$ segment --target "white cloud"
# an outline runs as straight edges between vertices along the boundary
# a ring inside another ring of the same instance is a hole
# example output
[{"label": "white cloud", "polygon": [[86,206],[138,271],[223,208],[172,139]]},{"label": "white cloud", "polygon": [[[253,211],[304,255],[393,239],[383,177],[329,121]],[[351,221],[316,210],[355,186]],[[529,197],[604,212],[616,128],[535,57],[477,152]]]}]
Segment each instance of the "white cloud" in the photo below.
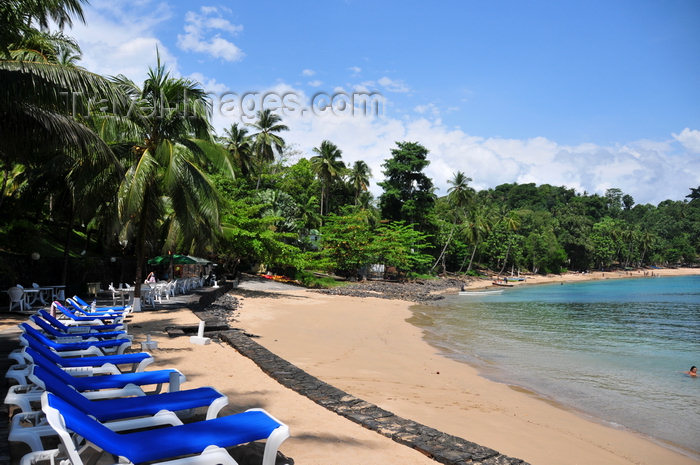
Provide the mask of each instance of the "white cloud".
[{"label": "white cloud", "polygon": [[360,159],[367,162],[374,174],[372,192],[377,196],[382,190],[375,183],[383,179],[381,164],[389,157],[396,141],[417,141],[430,150],[430,164],[425,171],[433,180],[439,195],[444,195],[448,187],[447,182],[458,169],[474,179],[472,184],[480,190],[504,183],[544,183],[572,188],[579,192],[603,194],[608,187],[617,187],[633,196],[638,203],[656,203],[666,199],[682,199],[686,194],[688,187],[700,185],[700,159],[688,153],[673,153],[664,143],[652,144],[646,141],[618,146],[602,146],[590,143],[573,146],[562,145],[543,137],[524,139],[484,138],[472,136],[458,129],[449,128],[439,121],[430,121],[424,118],[401,120],[393,118],[333,117],[316,117],[285,119],[291,130],[284,138],[294,143],[307,154],[324,139],[332,140],[343,152],[343,158],[347,165]]},{"label": "white cloud", "polygon": [[95,0],[84,10],[87,24],[75,23],[69,34],[77,40],[83,52],[81,65],[93,72],[107,76],[112,75],[123,74],[139,84],[145,79],[148,67],[155,65],[157,47],[161,60],[175,74],[179,74],[177,67],[177,59],[160,40],[153,35],[153,31],[162,23],[168,21],[172,15],[170,8],[167,4],[140,0],[117,2],[102,0]]},{"label": "white cloud", "polygon": [[313,76],[315,73],[315,71],[310,69],[305,69],[302,71],[302,75],[308,77]]},{"label": "white cloud", "polygon": [[390,92],[402,93],[406,93],[410,91],[410,89],[403,81],[397,80],[393,80],[385,76],[376,81]]},{"label": "white cloud", "polygon": [[213,57],[233,62],[241,60],[245,54],[232,42],[220,36],[223,31],[233,36],[244,28],[239,25],[235,25],[221,16],[221,10],[215,7],[201,7],[200,12],[188,11],[185,16],[184,34],[179,34],[177,44],[183,50],[204,53]]},{"label": "white cloud", "polygon": [[422,115],[429,114],[437,118],[440,114],[440,109],[433,103],[429,103],[424,105],[418,105],[414,107],[414,111]]},{"label": "white cloud", "polygon": [[[428,148],[430,165],[426,169],[426,174],[432,178],[439,195],[444,195],[448,187],[447,182],[458,169],[473,178],[472,185],[478,189],[493,187],[503,183],[544,183],[572,188],[579,192],[603,194],[607,188],[617,187],[633,196],[637,203],[656,203],[666,199],[681,199],[686,195],[688,187],[700,185],[700,158],[688,151],[677,151],[677,145],[662,141],[641,140],[613,146],[604,146],[592,143],[564,145],[541,136],[524,139],[511,139],[499,137],[483,138],[447,126],[438,119],[429,119],[424,116],[440,110],[436,105],[427,104],[425,114],[406,118],[320,115],[309,113],[277,111],[291,130],[284,133],[285,140],[296,147],[307,157],[312,156],[312,149],[326,139],[333,141],[343,152],[343,159],[348,165],[360,159],[368,163],[373,173],[371,191],[378,196],[382,190],[375,184],[383,179],[382,165],[389,156],[397,141],[416,141]],[[278,95],[292,92],[303,107],[308,105],[310,97],[300,89],[281,82],[270,88],[260,90],[261,96],[271,91]],[[231,124],[233,119],[215,118],[215,127],[222,128]]]},{"label": "white cloud", "polygon": [[322,81],[318,80],[312,80],[314,81],[309,81],[307,84],[312,87],[318,87],[322,85],[323,83]]},{"label": "white cloud", "polygon": [[189,75],[189,78],[198,82],[201,84],[203,89],[207,92],[215,95],[219,95],[229,90],[227,85],[217,82],[216,79],[207,77],[201,73],[196,72]]},{"label": "white cloud", "polygon": [[358,75],[362,72],[362,68],[361,68],[357,66],[352,66],[348,68],[352,73],[354,76]]},{"label": "white cloud", "polygon": [[672,134],[672,136],[688,150],[694,153],[700,153],[700,130],[693,130],[686,128],[679,134]]}]

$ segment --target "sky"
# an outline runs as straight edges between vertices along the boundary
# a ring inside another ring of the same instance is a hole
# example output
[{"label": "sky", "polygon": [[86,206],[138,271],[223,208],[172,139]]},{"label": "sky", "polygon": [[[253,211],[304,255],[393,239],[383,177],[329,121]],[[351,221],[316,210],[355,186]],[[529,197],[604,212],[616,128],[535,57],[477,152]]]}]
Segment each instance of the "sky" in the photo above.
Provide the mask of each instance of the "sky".
[{"label": "sky", "polygon": [[433,179],[438,195],[444,195],[456,170],[472,178],[471,186],[483,189],[511,182],[562,185],[584,192],[601,194],[614,186],[633,196],[637,203],[657,203],[665,199],[682,200],[692,187],[700,186],[700,26],[700,2],[694,0],[644,1],[446,1],[442,2],[337,0],[281,2],[114,0],[93,0],[85,8],[86,25],[76,23],[68,33],[82,46],[84,68],[105,75],[123,74],[140,83],[159,54],[173,75],[197,80],[212,95],[214,128],[220,135],[235,122],[247,123],[258,109],[273,108],[291,130],[282,135],[293,150],[293,159],[312,156],[312,149],[327,139],[338,145],[347,166],[358,160],[366,160],[373,172],[372,193],[381,194],[382,164],[398,141],[419,142],[429,150],[427,174]]}]

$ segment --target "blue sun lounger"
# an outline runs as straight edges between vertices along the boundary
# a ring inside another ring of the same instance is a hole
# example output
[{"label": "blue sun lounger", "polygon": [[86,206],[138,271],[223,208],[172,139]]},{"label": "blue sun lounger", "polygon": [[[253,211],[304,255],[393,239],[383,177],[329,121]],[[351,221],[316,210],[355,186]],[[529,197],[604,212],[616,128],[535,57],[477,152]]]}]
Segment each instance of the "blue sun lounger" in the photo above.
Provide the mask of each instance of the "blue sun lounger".
[{"label": "blue sun lounger", "polygon": [[60,320],[51,315],[50,313],[42,309],[36,313],[53,326],[60,330],[70,334],[73,333],[96,332],[121,330],[126,331],[124,324],[113,324],[91,325],[86,325],[82,326],[76,325],[66,325]]},{"label": "blue sun lounger", "polygon": [[97,356],[75,357],[62,357],[60,353],[55,352],[35,338],[31,335],[27,333],[26,338],[29,347],[47,359],[52,361],[58,365],[65,367],[102,366],[106,364],[119,365],[135,365],[133,371],[136,372],[141,371],[154,360],[151,354],[145,352],[120,354]]},{"label": "blue sun lounger", "polygon": [[[30,378],[36,384],[101,422],[113,422],[119,420],[118,425],[134,429],[159,425],[177,425],[183,423],[174,412],[181,411],[189,411],[196,408],[207,407],[206,419],[216,418],[221,408],[228,404],[228,399],[218,391],[210,387],[205,387],[189,390],[143,396],[100,400],[98,401],[90,400],[56,377],[40,365],[35,365]],[[42,451],[42,437],[55,436],[56,432],[43,420],[43,412],[18,413],[13,417],[8,440],[27,443],[33,451]],[[113,425],[109,424],[110,429],[114,429]]]},{"label": "blue sun lounger", "polygon": [[[127,311],[131,306],[96,306],[97,311]],[[90,309],[92,306],[78,296],[74,295],[72,298],[74,301],[86,310]]]},{"label": "blue sun lounger", "polygon": [[[123,353],[125,349],[131,346],[131,340],[124,338],[120,339],[74,342],[58,342],[50,339],[39,331],[26,323],[21,323],[19,326],[22,331],[32,336],[45,345],[59,352],[66,351],[91,351],[94,353],[95,348],[108,352],[115,352],[119,354]],[[95,355],[103,355],[101,352]]]},{"label": "blue sun lounger", "polygon": [[55,301],[51,304],[70,320],[74,322],[83,323],[102,324],[106,324],[106,322],[111,322],[114,324],[122,323],[124,316],[122,315],[84,316],[82,316],[77,314],[57,301]]},{"label": "blue sun lounger", "polygon": [[26,349],[28,347],[37,352],[48,360],[66,369],[78,370],[83,375],[106,374],[119,374],[123,372],[117,365],[131,365],[131,372],[141,372],[155,360],[150,354],[144,352],[136,353],[91,356],[81,357],[66,357],[65,352],[57,353],[29,334],[22,335],[25,346],[18,354],[12,354],[12,358],[18,361],[18,364],[10,366],[5,375],[6,379],[14,379],[19,385],[26,385],[34,361],[31,355]]},{"label": "blue sun lounger", "polygon": [[85,339],[95,338],[98,339],[113,339],[121,337],[127,337],[126,332],[122,330],[97,332],[69,333],[56,328],[43,318],[37,314],[30,316],[30,318],[46,335],[58,339],[71,339],[75,340],[76,338]]},{"label": "blue sun lounger", "polygon": [[63,370],[34,350],[29,347],[25,351],[34,359],[34,364],[42,366],[67,384],[73,386],[80,391],[93,391],[103,389],[123,388],[128,385],[144,386],[145,385],[156,385],[160,386],[166,383],[171,383],[173,374],[177,375],[176,378],[177,389],[172,389],[176,386],[171,386],[171,392],[179,389],[179,384],[185,381],[185,377],[178,370],[172,369],[165,369],[130,373],[90,376],[74,376]]},{"label": "blue sun lounger", "polygon": [[[123,458],[134,464],[149,462],[172,465],[207,464],[236,465],[235,461],[224,448],[266,439],[266,444],[262,465],[274,465],[278,448],[289,435],[288,427],[261,409],[252,409],[242,413],[188,424],[128,433],[116,433],[60,398],[47,392],[42,397],[42,408],[50,425],[57,431],[72,465],[84,465],[79,451],[86,444]],[[23,458],[23,465],[34,463],[35,459],[55,460],[61,452],[57,450],[31,453]]]},{"label": "blue sun lounger", "polygon": [[76,312],[85,316],[107,316],[111,315],[122,316],[126,313],[122,310],[115,310],[103,308],[97,308],[97,307],[93,310],[90,305],[84,306],[79,304],[72,298],[66,299],[66,303],[70,305]]},{"label": "blue sun lounger", "polygon": [[[32,358],[34,365],[41,366],[67,385],[71,385],[90,399],[98,399],[119,396],[142,396],[148,394],[157,394],[161,392],[163,385],[168,384],[169,393],[179,391],[180,384],[186,380],[185,376],[177,370],[173,369],[90,376],[89,367],[83,369],[85,376],[74,376],[49,360],[30,347],[26,347],[25,351]],[[35,386],[27,385],[14,385],[9,387],[4,404],[18,406],[22,412],[32,412],[31,403],[38,401],[43,390]],[[147,393],[141,387],[155,384],[155,389]]]}]

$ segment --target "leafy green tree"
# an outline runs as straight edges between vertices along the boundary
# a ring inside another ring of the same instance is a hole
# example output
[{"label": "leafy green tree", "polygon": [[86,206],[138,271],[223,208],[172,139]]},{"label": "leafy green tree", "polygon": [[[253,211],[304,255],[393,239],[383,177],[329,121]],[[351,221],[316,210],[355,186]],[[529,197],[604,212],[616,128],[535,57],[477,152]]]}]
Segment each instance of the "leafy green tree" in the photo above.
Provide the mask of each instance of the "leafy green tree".
[{"label": "leafy green tree", "polygon": [[249,197],[234,199],[228,199],[222,207],[221,217],[222,237],[217,249],[217,255],[229,272],[235,273],[242,265],[250,266],[254,264],[263,263],[270,267],[289,267],[302,268],[304,263],[301,251],[296,247],[288,243],[296,234],[281,232],[274,226],[285,218],[261,213],[267,208],[267,204],[257,203]]},{"label": "leafy green tree", "polygon": [[397,148],[391,150],[392,157],[386,160],[382,166],[386,169],[383,172],[386,177],[385,181],[378,183],[384,190],[379,200],[382,218],[392,221],[404,221],[409,224],[417,224],[419,229],[425,232],[430,228],[424,223],[435,203],[432,180],[422,172],[429,164],[427,158],[428,150],[420,144],[413,142],[397,142]]},{"label": "leafy green tree", "polygon": [[320,213],[322,217],[324,213],[324,198],[327,207],[329,194],[333,181],[339,179],[345,174],[346,168],[344,162],[341,161],[342,153],[335,144],[327,140],[323,140],[320,147],[316,147],[312,150],[317,154],[310,159],[312,169],[321,181],[321,190]]},{"label": "leafy green tree", "polygon": [[427,248],[427,235],[415,229],[413,225],[408,225],[401,221],[378,225],[371,248],[374,261],[395,267],[400,271],[424,272],[432,262],[432,256],[421,252]]},{"label": "leafy green tree", "polygon": [[498,223],[496,223],[484,243],[484,255],[490,267],[494,269],[499,269],[499,274],[502,274],[506,266],[511,263],[515,266],[521,263],[523,255],[523,244],[524,238],[508,227],[508,222],[501,219]]},{"label": "leafy green tree", "polygon": [[608,188],[605,193],[606,206],[610,215],[614,217],[618,216],[622,210],[623,204],[623,193],[621,189],[617,188]]},{"label": "leafy green tree", "polygon": [[632,196],[628,194],[624,194],[622,198],[622,203],[624,207],[624,211],[630,211],[634,204],[634,200]]},{"label": "leafy green tree", "polygon": [[525,238],[525,252],[526,258],[531,263],[533,272],[537,273],[541,271],[545,273],[560,273],[567,259],[565,251],[559,244],[552,230],[545,230],[538,232],[532,232]]},{"label": "leafy green tree", "polygon": [[356,277],[362,268],[370,263],[374,255],[373,240],[373,233],[368,218],[367,212],[357,211],[346,215],[329,215],[321,229],[321,250],[317,255],[319,259],[315,264],[323,269],[336,270],[339,274],[350,277]]},{"label": "leafy green tree", "polygon": [[591,236],[592,252],[592,257],[595,264],[602,269],[611,265],[620,247],[620,242],[617,231],[619,227],[619,222],[611,218],[607,217],[593,225]]}]

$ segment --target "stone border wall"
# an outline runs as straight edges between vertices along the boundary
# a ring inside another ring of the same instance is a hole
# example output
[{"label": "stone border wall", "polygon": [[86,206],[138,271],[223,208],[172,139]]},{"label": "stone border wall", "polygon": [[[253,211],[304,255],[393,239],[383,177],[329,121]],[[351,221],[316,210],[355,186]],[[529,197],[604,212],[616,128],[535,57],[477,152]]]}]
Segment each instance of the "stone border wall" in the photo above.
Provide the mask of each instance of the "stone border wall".
[{"label": "stone border wall", "polygon": [[283,385],[307,397],[318,404],[367,428],[414,449],[439,462],[448,465],[529,465],[522,460],[505,456],[493,450],[413,421],[402,418],[373,404],[366,402],[330,385],[307,373],[271,352],[240,331],[233,330],[219,332],[220,338],[239,352],[253,361],[266,373]]}]

